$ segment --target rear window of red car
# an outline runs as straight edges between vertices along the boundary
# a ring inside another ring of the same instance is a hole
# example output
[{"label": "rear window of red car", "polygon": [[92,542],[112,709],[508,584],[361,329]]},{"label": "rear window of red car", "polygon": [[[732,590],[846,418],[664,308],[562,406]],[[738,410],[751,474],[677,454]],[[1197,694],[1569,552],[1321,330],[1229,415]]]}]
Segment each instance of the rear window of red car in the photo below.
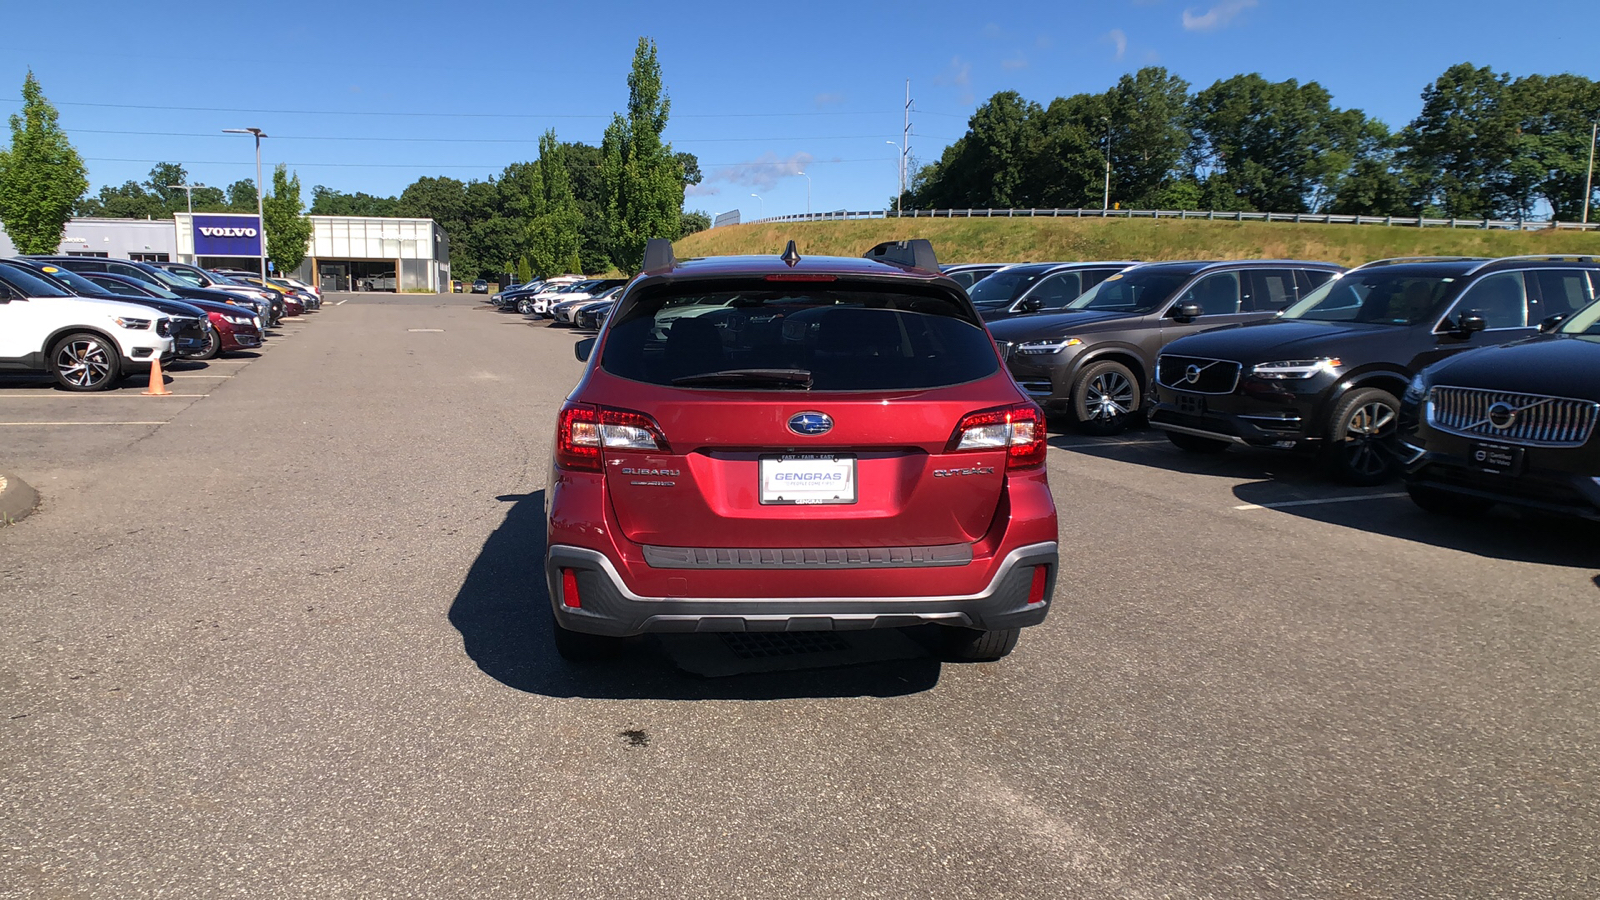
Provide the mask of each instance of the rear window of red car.
[{"label": "rear window of red car", "polygon": [[[865,289],[829,283],[759,283],[748,290],[694,290],[692,286],[665,289],[629,303],[622,316],[610,324],[602,351],[601,368],[615,376],[658,385],[763,390],[869,391],[936,388],[978,380],[996,374],[1000,363],[988,334],[955,299],[940,295]],[[755,370],[807,373],[809,380],[758,379],[716,381],[702,377],[721,372],[747,372]]]}]

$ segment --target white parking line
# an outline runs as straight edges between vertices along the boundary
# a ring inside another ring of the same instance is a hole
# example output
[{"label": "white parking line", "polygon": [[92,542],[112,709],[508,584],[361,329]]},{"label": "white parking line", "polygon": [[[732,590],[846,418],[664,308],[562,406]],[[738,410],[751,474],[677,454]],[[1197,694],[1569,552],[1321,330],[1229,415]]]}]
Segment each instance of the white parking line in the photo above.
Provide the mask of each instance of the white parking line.
[{"label": "white parking line", "polygon": [[[78,393],[62,392],[7,395],[0,395],[0,402],[9,399],[85,399],[92,398],[99,399],[141,397],[146,396],[141,392],[121,391],[102,393]],[[204,394],[186,394],[170,393],[162,396],[177,398],[203,398],[210,395]]]},{"label": "white parking line", "polygon": [[168,421],[130,421],[96,422],[58,421],[54,422],[0,422],[0,427],[23,427],[30,426],[45,427],[68,426],[159,426],[168,424]]},{"label": "white parking line", "polygon": [[1241,511],[1263,509],[1274,509],[1327,504],[1371,500],[1400,498],[1408,496],[1405,492],[1389,493],[1279,502],[1263,504],[1246,504],[1234,506],[1233,509]]},{"label": "white parking line", "polygon": [[235,377],[236,373],[218,374],[184,373],[166,373],[167,377],[176,378],[210,378],[215,379]]},{"label": "white parking line", "polygon": [[345,299],[340,301],[332,305],[337,306],[341,306],[348,302],[349,302],[349,297]]}]

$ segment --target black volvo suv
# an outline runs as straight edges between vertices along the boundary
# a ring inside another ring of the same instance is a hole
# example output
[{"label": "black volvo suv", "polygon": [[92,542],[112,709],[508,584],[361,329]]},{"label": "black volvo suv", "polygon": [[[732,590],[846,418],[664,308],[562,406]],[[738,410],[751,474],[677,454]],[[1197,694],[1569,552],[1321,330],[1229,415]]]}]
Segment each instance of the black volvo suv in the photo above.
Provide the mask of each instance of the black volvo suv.
[{"label": "black volvo suv", "polygon": [[[1157,355],[1165,344],[1198,331],[1268,319],[1344,270],[1330,263],[1284,260],[1162,262],[1138,264],[1108,276],[1054,314],[1033,315],[990,323],[991,334],[1009,353],[1006,361],[1015,380],[1049,412],[1068,413],[1082,432],[1111,435],[1124,429],[1143,412]],[[975,304],[983,285],[1006,274],[1004,270],[979,285],[973,296]]]},{"label": "black volvo suv", "polygon": [[1157,363],[1158,402],[1150,418],[1181,450],[1214,453],[1235,444],[1282,449],[1306,448],[1320,450],[1332,476],[1354,484],[1375,485],[1398,475],[1399,461],[1393,449],[1401,397],[1415,374],[1429,365],[1466,350],[1505,343],[1537,334],[1541,320],[1570,314],[1589,303],[1600,268],[1593,257],[1536,256],[1499,259],[1415,258],[1377,261],[1345,273],[1268,322],[1187,337],[1168,345]]},{"label": "black volvo suv", "polygon": [[[1507,345],[1471,351],[1426,368],[1413,379],[1402,400],[1399,449],[1404,461],[1407,492],[1422,509],[1451,516],[1481,513],[1497,502],[1600,520],[1600,441],[1594,437],[1600,410],[1600,305],[1599,301],[1557,323],[1543,324],[1544,335]],[[1583,285],[1575,279],[1569,282],[1576,300]]]}]

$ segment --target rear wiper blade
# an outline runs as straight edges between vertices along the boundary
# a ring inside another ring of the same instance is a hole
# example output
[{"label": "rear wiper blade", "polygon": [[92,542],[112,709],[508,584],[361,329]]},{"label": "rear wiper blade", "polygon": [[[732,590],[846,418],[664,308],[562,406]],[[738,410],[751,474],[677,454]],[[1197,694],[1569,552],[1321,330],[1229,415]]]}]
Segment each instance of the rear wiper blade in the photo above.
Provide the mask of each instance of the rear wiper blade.
[{"label": "rear wiper blade", "polygon": [[724,370],[680,377],[672,380],[674,386],[690,386],[723,384],[738,385],[766,384],[810,390],[812,383],[812,373],[807,369],[767,369],[753,368]]}]

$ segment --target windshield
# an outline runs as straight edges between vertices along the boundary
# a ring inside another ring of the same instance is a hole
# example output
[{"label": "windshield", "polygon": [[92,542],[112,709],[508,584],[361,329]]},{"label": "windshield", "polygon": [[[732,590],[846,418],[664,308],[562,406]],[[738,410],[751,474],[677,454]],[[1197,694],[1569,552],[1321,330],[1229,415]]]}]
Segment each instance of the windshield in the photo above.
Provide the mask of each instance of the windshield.
[{"label": "windshield", "polygon": [[974,381],[997,373],[1000,362],[986,330],[964,319],[962,307],[951,296],[812,285],[778,286],[761,282],[749,290],[692,291],[653,294],[629,306],[619,320],[610,323],[601,361],[602,369],[618,377],[654,384],[734,390],[797,390],[840,391],[922,389]]},{"label": "windshield", "polygon": [[969,296],[974,304],[980,307],[992,307],[1010,304],[1041,277],[1050,270],[1050,266],[1016,267],[1000,270],[976,282],[969,291]]},{"label": "windshield", "polygon": [[140,270],[149,272],[153,274],[166,286],[188,289],[195,286],[178,277],[178,276],[160,267],[152,266],[147,270]]},{"label": "windshield", "polygon": [[66,287],[70,292],[82,294],[86,292],[91,296],[99,296],[108,292],[102,287],[79,273],[48,264],[39,269],[48,277]]},{"label": "windshield", "polygon": [[143,282],[140,282],[140,286],[146,294],[152,294],[162,299],[173,300],[184,300],[181,296],[160,286]]},{"label": "windshield", "polygon": [[205,279],[200,275],[187,269],[170,269],[160,266],[156,267],[179,279],[187,287],[205,287],[207,283]]},{"label": "windshield", "polygon": [[23,296],[32,297],[68,297],[73,296],[71,292],[40,274],[21,267],[6,265],[0,267],[0,280],[2,280]]},{"label": "windshield", "polygon": [[1091,310],[1124,312],[1134,314],[1147,314],[1163,307],[1189,278],[1191,273],[1159,270],[1136,271],[1112,275],[1067,305],[1067,310]]},{"label": "windshield", "polygon": [[1558,330],[1562,334],[1593,336],[1600,336],[1600,300],[1571,315]]},{"label": "windshield", "polygon": [[1353,271],[1329,281],[1280,314],[1285,319],[1407,326],[1435,321],[1453,295],[1456,278],[1446,276],[1410,274],[1377,269],[1370,271]]}]

